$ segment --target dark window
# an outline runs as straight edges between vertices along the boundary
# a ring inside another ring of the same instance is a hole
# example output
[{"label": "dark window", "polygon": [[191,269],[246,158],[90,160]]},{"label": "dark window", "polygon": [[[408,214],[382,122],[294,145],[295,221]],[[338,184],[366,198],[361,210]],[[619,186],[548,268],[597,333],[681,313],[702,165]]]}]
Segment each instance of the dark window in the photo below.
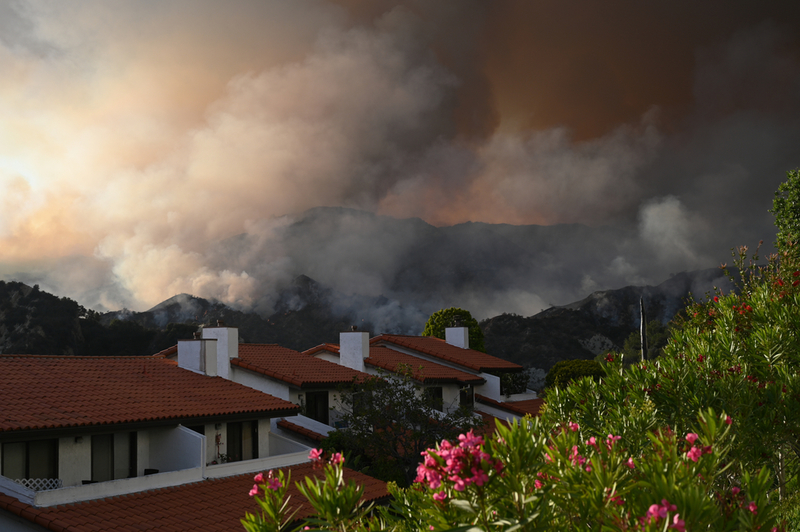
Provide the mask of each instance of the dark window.
[{"label": "dark window", "polygon": [[227,449],[228,461],[235,461],[248,460],[258,458],[258,446],[257,421],[247,421],[243,422],[235,422],[227,424]]},{"label": "dark window", "polygon": [[424,392],[426,398],[430,403],[433,408],[439,411],[443,411],[443,391],[442,387],[425,387]]},{"label": "dark window", "polygon": [[329,397],[327,391],[319,391],[315,392],[306,392],[305,415],[310,418],[327,425],[329,421]]},{"label": "dark window", "polygon": [[92,471],[91,480],[95,482],[100,482],[113,480],[114,476],[114,434],[104,434],[102,435],[92,435],[91,440]]},{"label": "dark window", "polygon": [[460,405],[466,407],[470,408],[474,407],[474,385],[469,385],[460,389],[460,396],[459,394]]},{"label": "dark window", "polygon": [[129,467],[128,478],[138,477],[138,437],[137,432],[129,432]]},{"label": "dark window", "polygon": [[202,435],[205,435],[205,425],[198,425],[196,426],[188,426],[187,428],[196,432]]},{"label": "dark window", "polygon": [[2,449],[2,475],[12,479],[33,478],[58,478],[58,439],[53,439],[24,442],[4,443]]}]

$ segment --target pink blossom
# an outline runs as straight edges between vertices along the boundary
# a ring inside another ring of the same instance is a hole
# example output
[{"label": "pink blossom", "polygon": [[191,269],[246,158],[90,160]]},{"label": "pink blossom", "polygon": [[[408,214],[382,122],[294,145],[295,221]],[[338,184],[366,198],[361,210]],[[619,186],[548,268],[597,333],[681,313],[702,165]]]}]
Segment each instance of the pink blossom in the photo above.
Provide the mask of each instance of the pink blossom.
[{"label": "pink blossom", "polygon": [[580,428],[579,424],[574,422],[570,422],[569,424],[569,428],[574,432],[578,431]]},{"label": "pink blossom", "polygon": [[256,482],[263,482],[263,473],[257,473],[259,474],[255,475],[254,480]]},{"label": "pink blossom", "polygon": [[631,457],[627,460],[626,464],[630,469],[634,469],[635,467],[634,459]]},{"label": "pink blossom", "polygon": [[334,465],[338,465],[343,463],[344,462],[344,458],[341,453],[334,453],[330,459],[330,463]]},{"label": "pink blossom", "polygon": [[700,457],[702,456],[703,452],[701,448],[697,447],[692,447],[686,454],[688,458],[694,462],[697,462]]},{"label": "pink blossom", "polygon": [[609,451],[610,450],[611,450],[615,442],[621,439],[621,436],[615,436],[611,434],[609,434],[606,440],[606,445]]},{"label": "pink blossom", "polygon": [[679,532],[685,532],[685,521],[679,518],[679,514],[675,514],[673,518],[673,524],[668,527],[670,529],[674,529],[678,531]]},{"label": "pink blossom", "polygon": [[271,478],[268,483],[267,488],[274,491],[278,490],[280,488],[284,486],[278,478]]},{"label": "pink blossom", "polygon": [[751,501],[748,506],[748,508],[753,514],[757,514],[757,510],[758,508],[755,502],[753,501]]},{"label": "pink blossom", "polygon": [[725,423],[729,425],[732,424],[732,420],[731,416],[728,415],[726,418]]},{"label": "pink blossom", "polygon": [[737,487],[733,487],[731,490],[731,492],[734,496],[738,495],[741,490]]},{"label": "pink blossom", "polygon": [[253,485],[253,486],[248,495],[252,497],[259,494],[260,492],[259,486],[256,484],[257,485]]},{"label": "pink blossom", "polygon": [[597,446],[596,439],[593,435],[592,438],[591,436],[586,444],[596,448]]},{"label": "pink blossom", "polygon": [[312,449],[309,453],[309,459],[313,461],[317,461],[321,460],[323,454],[323,450],[321,449]]},{"label": "pink blossom", "polygon": [[536,489],[541,489],[543,486],[543,484],[539,479],[535,480],[534,485]]},{"label": "pink blossom", "polygon": [[698,438],[698,435],[695,433],[688,433],[685,438],[687,442],[688,442],[693,445]]},{"label": "pink blossom", "polygon": [[[447,498],[447,494],[444,490],[439,492],[438,492],[433,495],[433,499],[437,501],[443,501]],[[431,529],[433,528],[432,526]]]}]

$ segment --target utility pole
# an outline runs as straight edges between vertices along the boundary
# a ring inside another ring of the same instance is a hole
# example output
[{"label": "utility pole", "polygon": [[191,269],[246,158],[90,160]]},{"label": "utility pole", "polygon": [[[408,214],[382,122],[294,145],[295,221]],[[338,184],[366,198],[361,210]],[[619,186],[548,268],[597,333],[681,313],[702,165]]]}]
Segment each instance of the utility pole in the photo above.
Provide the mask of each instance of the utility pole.
[{"label": "utility pole", "polygon": [[646,317],[644,305],[643,301],[643,297],[640,297],[640,314],[641,318],[640,323],[640,335],[641,355],[641,359],[643,363],[646,360],[647,346],[646,321]]}]

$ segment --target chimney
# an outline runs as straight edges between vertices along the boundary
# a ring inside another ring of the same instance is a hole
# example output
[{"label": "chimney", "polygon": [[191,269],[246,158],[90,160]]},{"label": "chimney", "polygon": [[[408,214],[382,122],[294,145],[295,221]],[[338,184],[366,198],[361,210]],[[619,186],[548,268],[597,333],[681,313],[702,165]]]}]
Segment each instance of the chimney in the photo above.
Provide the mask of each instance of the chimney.
[{"label": "chimney", "polygon": [[369,356],[369,332],[357,332],[357,327],[353,326],[352,331],[340,333],[340,364],[347,367],[364,372],[364,359]]},{"label": "chimney", "polygon": [[218,374],[217,361],[217,340],[213,339],[194,339],[190,340],[178,340],[178,363],[179,367],[210,376],[215,376]]},{"label": "chimney", "polygon": [[202,328],[202,335],[203,339],[217,339],[217,364],[216,374],[226,379],[230,379],[230,359],[238,357],[239,340],[237,327],[224,326],[223,322],[219,321],[217,326],[207,326]]},{"label": "chimney", "polygon": [[469,349],[469,329],[466,327],[447,327],[445,330],[445,339],[448,344],[465,349]]}]

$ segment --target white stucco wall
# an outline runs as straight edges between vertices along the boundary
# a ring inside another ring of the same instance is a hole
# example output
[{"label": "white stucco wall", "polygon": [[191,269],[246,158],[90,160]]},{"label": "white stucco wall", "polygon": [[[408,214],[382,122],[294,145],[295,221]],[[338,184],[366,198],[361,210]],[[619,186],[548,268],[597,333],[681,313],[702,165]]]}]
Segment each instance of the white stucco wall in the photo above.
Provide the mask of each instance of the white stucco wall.
[{"label": "white stucco wall", "polygon": [[91,480],[91,435],[86,435],[77,437],[73,436],[59,438],[58,447],[58,460],[59,476],[62,480],[62,487],[81,485],[82,480]]},{"label": "white stucco wall", "polygon": [[291,401],[290,396],[290,388],[287,383],[273,379],[264,375],[241,369],[235,366],[231,366],[230,378],[235,382],[285,400]]},{"label": "white stucco wall", "polygon": [[478,374],[485,379],[487,383],[475,387],[475,392],[482,395],[498,401],[504,401],[505,399],[500,392],[500,378],[496,376],[485,373]]},{"label": "white stucco wall", "polygon": [[137,476],[144,476],[144,470],[150,468],[150,439],[148,431],[139,431],[137,434]]},{"label": "white stucco wall", "polygon": [[161,429],[150,430],[150,467],[156,469],[160,472],[176,471],[199,467],[205,465],[205,436],[185,427],[180,426]]},{"label": "white stucco wall", "polygon": [[270,447],[271,419],[268,418],[258,419],[258,458],[265,458],[271,456],[270,451]]}]

